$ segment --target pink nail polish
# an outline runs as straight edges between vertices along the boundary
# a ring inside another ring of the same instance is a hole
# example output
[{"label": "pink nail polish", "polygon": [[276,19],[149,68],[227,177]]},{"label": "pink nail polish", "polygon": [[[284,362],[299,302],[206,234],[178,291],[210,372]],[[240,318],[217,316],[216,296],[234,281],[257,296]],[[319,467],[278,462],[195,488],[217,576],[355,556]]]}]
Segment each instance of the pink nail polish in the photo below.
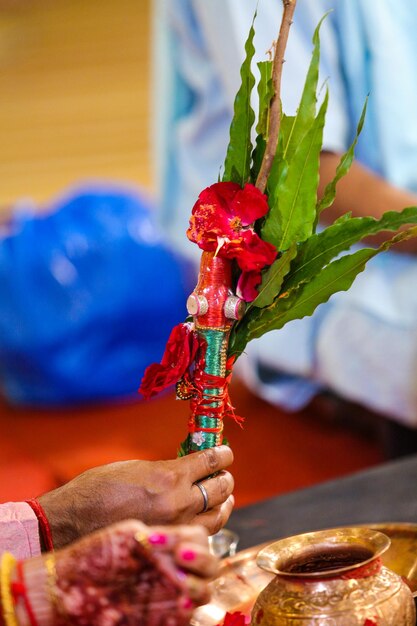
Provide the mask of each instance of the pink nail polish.
[{"label": "pink nail polish", "polygon": [[193,600],[192,602],[191,598],[187,597],[182,601],[182,607],[185,609],[189,609],[193,607],[194,605]]},{"label": "pink nail polish", "polygon": [[166,544],[168,539],[166,534],[159,533],[153,533],[148,536],[148,542],[152,545],[164,545]]},{"label": "pink nail polish", "polygon": [[196,554],[193,550],[187,549],[188,550],[183,550],[181,553],[181,558],[185,561],[192,561],[196,558]]}]

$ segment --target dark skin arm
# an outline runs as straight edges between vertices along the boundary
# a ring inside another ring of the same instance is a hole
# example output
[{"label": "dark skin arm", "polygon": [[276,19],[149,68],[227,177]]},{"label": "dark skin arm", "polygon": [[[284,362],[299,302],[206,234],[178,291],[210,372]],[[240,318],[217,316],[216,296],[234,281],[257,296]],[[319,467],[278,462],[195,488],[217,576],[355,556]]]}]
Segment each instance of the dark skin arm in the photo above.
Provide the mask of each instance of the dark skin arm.
[{"label": "dark skin arm", "polygon": [[[233,462],[233,453],[228,446],[220,446],[184,457],[165,461],[146,461],[136,460],[114,463],[90,469],[57,489],[42,495],[38,499],[45,512],[50,524],[55,548],[60,548],[98,529],[128,518],[136,518],[149,525],[195,523],[203,525],[210,534],[217,532],[227,521],[232,511],[234,502],[232,494],[234,486],[233,476],[225,469]],[[203,481],[208,495],[209,508],[206,513],[201,513],[203,506],[202,494],[194,482]],[[218,475],[208,480],[203,479],[215,473]]]},{"label": "dark skin arm", "polygon": [[[394,186],[359,163],[354,161],[348,174],[338,183],[335,203],[321,214],[321,220],[324,224],[328,224],[350,210],[355,217],[371,216],[379,219],[386,210],[399,211],[406,207],[417,206],[417,195]],[[320,171],[319,198],[323,195],[325,187],[333,178],[341,155],[329,152],[323,152],[321,156]],[[417,239],[414,238],[395,246],[395,250],[399,252],[417,253]],[[393,233],[382,233],[369,240],[373,245],[377,245],[391,237]]]}]

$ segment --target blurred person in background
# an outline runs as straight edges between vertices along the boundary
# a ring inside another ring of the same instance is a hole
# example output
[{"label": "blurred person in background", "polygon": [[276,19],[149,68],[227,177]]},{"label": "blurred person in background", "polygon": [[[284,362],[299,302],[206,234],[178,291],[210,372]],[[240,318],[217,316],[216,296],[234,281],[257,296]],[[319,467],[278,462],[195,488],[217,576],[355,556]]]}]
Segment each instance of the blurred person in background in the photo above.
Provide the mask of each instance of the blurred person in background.
[{"label": "blurred person in background", "polygon": [[[371,3],[366,0],[299,0],[287,47],[282,86],[283,111],[295,114],[311,57],[313,31],[324,14],[331,11],[321,26],[321,82],[328,80],[330,94],[320,171],[320,193],[332,178],[341,155],[353,140],[366,96],[369,100],[365,124],[356,149],[356,162],[339,186],[336,203],[322,215],[327,223],[349,210],[356,216],[379,216],[385,211],[417,205],[417,90],[414,78],[417,61],[417,14],[412,0]],[[417,246],[415,238],[395,252],[387,252],[373,259],[348,292],[334,295],[329,302],[320,306],[312,317],[291,322],[279,331],[250,343],[237,369],[249,386],[266,400],[289,410],[298,410],[325,389],[393,419],[388,454],[395,455],[417,450],[417,407],[416,377],[417,373],[417,263],[415,257]],[[161,224],[177,248],[197,261],[199,251],[187,241],[185,234],[191,209],[201,191],[218,179],[226,152],[234,99],[240,80],[239,68],[244,56],[244,45],[257,5],[256,0],[154,0],[155,47],[154,51],[156,164],[161,206]],[[281,15],[281,2],[260,2],[255,22],[256,60],[262,60],[277,36]]]}]

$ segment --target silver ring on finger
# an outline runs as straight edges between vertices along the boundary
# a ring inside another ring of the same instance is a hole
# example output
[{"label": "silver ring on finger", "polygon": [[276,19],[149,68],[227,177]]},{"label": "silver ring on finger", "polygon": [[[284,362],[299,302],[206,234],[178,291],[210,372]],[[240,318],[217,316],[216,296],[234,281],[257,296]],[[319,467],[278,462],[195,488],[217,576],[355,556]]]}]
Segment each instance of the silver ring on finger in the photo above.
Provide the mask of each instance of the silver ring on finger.
[{"label": "silver ring on finger", "polygon": [[203,498],[203,508],[199,514],[204,513],[208,510],[209,506],[208,499],[208,494],[206,489],[202,483],[198,482],[197,482],[193,484],[197,486],[201,493]]}]

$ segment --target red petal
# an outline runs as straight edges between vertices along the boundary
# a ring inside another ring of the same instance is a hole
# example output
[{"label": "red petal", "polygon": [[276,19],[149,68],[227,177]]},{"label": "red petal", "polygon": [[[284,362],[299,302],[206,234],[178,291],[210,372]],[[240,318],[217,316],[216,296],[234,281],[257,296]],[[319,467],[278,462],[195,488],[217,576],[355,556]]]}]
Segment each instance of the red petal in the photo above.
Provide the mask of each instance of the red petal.
[{"label": "red petal", "polygon": [[240,187],[236,183],[222,182],[213,185],[207,188],[200,193],[199,197],[192,210],[192,214],[190,220],[190,226],[187,232],[187,237],[198,245],[202,249],[208,251],[213,251],[217,249],[217,238],[230,237],[235,234],[230,225],[230,220],[234,216],[230,214],[231,202],[236,194],[240,191]]},{"label": "red petal", "polygon": [[198,245],[202,249],[208,251],[216,251],[218,244],[218,237],[233,236],[234,234],[230,227],[229,219],[225,212],[218,206],[212,205],[201,205],[196,209],[190,219],[190,226],[187,232],[187,237]]},{"label": "red petal", "polygon": [[223,625],[224,626],[245,626],[246,622],[245,615],[238,611],[231,613],[227,612],[224,618]]},{"label": "red petal", "polygon": [[242,298],[247,302],[252,302],[258,295],[258,291],[257,287],[260,285],[262,277],[260,271],[254,271],[250,272],[243,272],[239,278],[237,286],[237,295]]},{"label": "red petal", "polygon": [[222,204],[223,208],[228,211],[230,211],[230,207],[234,198],[241,190],[240,186],[236,183],[230,182],[221,182],[213,184],[206,191],[210,190],[210,192],[215,193],[217,197],[217,201]]},{"label": "red petal", "polygon": [[228,258],[235,258],[240,268],[245,272],[262,269],[266,266],[272,264],[275,259],[277,253],[275,247],[271,244],[262,240],[258,235],[251,230],[246,230],[241,233],[240,240],[235,240],[230,242],[226,242],[222,248],[222,255]]},{"label": "red petal", "polygon": [[231,212],[235,215],[240,217],[243,226],[248,226],[265,215],[268,211],[268,207],[267,196],[253,185],[248,183],[244,187],[237,192],[232,202],[231,208]]},{"label": "red petal", "polygon": [[[231,240],[232,247],[241,246],[241,226],[247,226],[266,214],[268,210],[267,197],[251,184],[246,184],[242,190],[238,184],[230,182],[221,182],[212,185],[201,192],[198,199],[193,208],[187,235],[190,240],[196,243],[202,250],[213,251],[217,249],[218,238]],[[231,259],[237,257],[237,252],[229,255]],[[247,243],[243,247],[247,247]]]}]

